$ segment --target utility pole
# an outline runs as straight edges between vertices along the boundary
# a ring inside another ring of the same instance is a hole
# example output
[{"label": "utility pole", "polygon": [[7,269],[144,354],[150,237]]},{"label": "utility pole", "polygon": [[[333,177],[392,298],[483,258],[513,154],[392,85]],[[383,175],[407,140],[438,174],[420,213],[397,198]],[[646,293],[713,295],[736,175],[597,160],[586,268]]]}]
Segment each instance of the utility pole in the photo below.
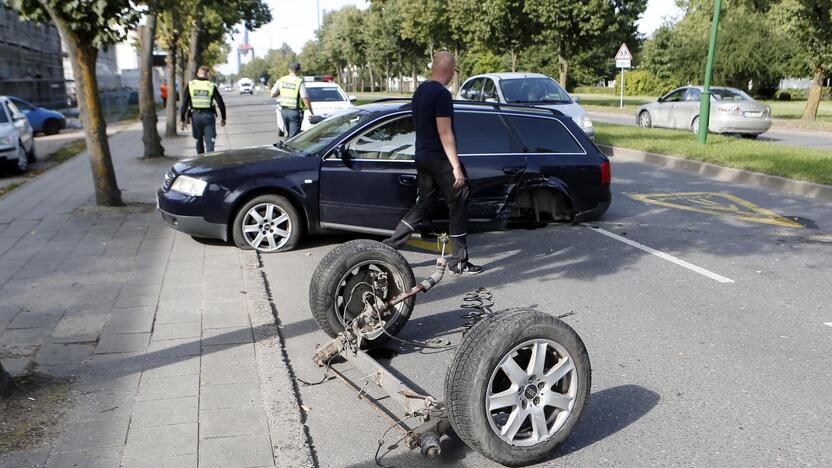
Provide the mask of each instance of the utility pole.
[{"label": "utility pole", "polygon": [[704,145],[707,141],[710,112],[711,97],[710,86],[715,52],[722,0],[715,0],[709,47],[706,65],[703,91],[701,97],[699,119],[698,140],[700,144]]}]

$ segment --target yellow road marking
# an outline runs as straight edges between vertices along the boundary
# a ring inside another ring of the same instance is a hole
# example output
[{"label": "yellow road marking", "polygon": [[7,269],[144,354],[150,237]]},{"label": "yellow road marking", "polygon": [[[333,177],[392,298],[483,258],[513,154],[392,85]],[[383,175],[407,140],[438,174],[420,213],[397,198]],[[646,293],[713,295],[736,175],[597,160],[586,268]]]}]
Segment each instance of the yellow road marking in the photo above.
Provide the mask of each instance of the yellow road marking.
[{"label": "yellow road marking", "polygon": [[729,193],[707,192],[682,192],[678,193],[628,194],[632,199],[650,204],[700,213],[766,224],[797,228],[806,227],[792,219],[781,216],[770,210],[758,206]]},{"label": "yellow road marking", "polygon": [[[438,241],[428,241],[417,239],[411,239],[407,241],[407,244],[416,248],[439,254],[441,253],[441,245]],[[445,250],[446,255],[451,255],[451,247],[449,243]]]}]

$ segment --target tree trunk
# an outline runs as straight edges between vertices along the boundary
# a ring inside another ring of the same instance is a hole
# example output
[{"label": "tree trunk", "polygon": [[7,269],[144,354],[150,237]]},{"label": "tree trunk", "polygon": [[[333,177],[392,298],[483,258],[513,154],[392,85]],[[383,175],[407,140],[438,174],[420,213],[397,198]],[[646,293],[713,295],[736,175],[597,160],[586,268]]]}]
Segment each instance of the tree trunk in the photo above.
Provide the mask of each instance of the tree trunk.
[{"label": "tree trunk", "polygon": [[568,71],[569,65],[567,58],[562,54],[558,54],[559,68],[559,83],[565,90],[567,86]]},{"label": "tree trunk", "polygon": [[96,71],[96,64],[98,49],[92,44],[83,43],[47,2],[40,2],[49,14],[67,44],[70,60],[74,75],[77,100],[92,171],[96,203],[100,206],[123,206],[111,157],[106,131],[106,122],[103,115],[100,96],[98,90]]},{"label": "tree trunk", "polygon": [[516,72],[518,55],[516,50],[512,49],[510,53],[511,55],[511,66],[512,72]]},{"label": "tree trunk", "polygon": [[454,56],[456,63],[454,71],[454,75],[452,81],[452,94],[455,95],[458,93],[460,85],[459,68],[458,64],[460,60],[459,57],[459,50],[458,46],[454,46]]},{"label": "tree trunk", "polygon": [[6,397],[10,395],[13,386],[10,375],[6,372],[2,365],[2,362],[0,362],[0,397]]},{"label": "tree trunk", "polygon": [[806,104],[802,118],[804,121],[814,121],[816,120],[820,102],[822,97],[823,73],[820,69],[816,69],[813,76],[810,86]]},{"label": "tree trunk", "polygon": [[195,73],[201,59],[202,46],[200,42],[201,33],[201,29],[203,25],[203,16],[202,12],[201,1],[197,0],[194,6],[194,22],[191,33],[189,43],[188,60],[184,75],[183,82],[187,83],[194,79]]},{"label": "tree trunk", "polygon": [[141,53],[139,97],[140,112],[143,130],[144,158],[164,157],[164,153],[157,127],[157,118],[154,94],[153,71],[153,49],[158,18],[154,15],[148,15],[146,24],[143,28],[141,34]]},{"label": "tree trunk", "polygon": [[166,74],[168,90],[168,97],[166,105],[166,122],[165,137],[177,137],[177,106],[176,75],[176,36],[174,35],[168,45],[166,64]]},{"label": "tree trunk", "polygon": [[415,92],[417,86],[418,78],[417,63],[417,59],[414,58],[412,62],[412,77],[411,92]]},{"label": "tree trunk", "polygon": [[76,83],[76,92],[80,113],[80,119],[85,130],[85,138],[93,175],[96,203],[100,206],[123,206],[120,190],[118,186],[110,152],[106,131],[106,124],[101,105],[101,100],[98,91],[96,68],[98,49],[88,44],[80,44],[80,40],[68,30],[66,36],[74,75]]},{"label": "tree trunk", "polygon": [[187,65],[185,49],[177,48],[177,66],[178,64],[177,76],[180,80],[179,93],[179,102],[184,104],[185,98],[185,85],[189,84],[185,79],[185,70]]},{"label": "tree trunk", "polygon": [[375,93],[375,86],[373,68],[372,64],[369,64],[368,66],[370,85],[370,91],[371,93]]}]

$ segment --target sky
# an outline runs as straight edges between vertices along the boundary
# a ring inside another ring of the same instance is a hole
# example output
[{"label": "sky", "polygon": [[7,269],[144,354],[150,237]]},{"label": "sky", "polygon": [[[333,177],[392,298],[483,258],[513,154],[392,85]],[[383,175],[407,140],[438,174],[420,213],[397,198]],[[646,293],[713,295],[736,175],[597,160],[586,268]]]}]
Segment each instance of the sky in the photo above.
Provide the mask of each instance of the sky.
[{"label": "sky", "polygon": [[[322,17],[325,10],[335,10],[347,5],[354,5],[365,9],[369,3],[365,0],[266,0],[272,10],[273,22],[249,34],[249,43],[253,46],[256,56],[261,57],[270,49],[280,47],[284,42],[290,45],[298,53],[306,41],[314,38],[314,33],[318,26],[317,5],[320,5]],[[673,17],[680,14],[674,0],[649,0],[647,8],[639,24],[639,31],[643,34],[648,35],[661,25],[665,17]],[[227,63],[218,67],[221,72],[227,74],[237,71],[237,45],[243,42],[242,26],[240,32],[233,37],[232,50]]]}]

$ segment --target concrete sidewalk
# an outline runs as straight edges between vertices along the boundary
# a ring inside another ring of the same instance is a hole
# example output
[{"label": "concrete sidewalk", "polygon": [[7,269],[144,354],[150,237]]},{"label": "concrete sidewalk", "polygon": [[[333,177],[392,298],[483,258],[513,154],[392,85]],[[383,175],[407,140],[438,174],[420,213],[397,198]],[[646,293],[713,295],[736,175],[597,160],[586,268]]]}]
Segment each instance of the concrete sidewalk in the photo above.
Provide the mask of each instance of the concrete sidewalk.
[{"label": "concrete sidewalk", "polygon": [[[137,124],[110,138],[110,145],[127,208],[104,209],[93,206],[92,183],[87,155],[82,154],[0,199],[0,360],[13,375],[35,366],[37,372],[71,378],[70,406],[61,422],[61,436],[31,450],[0,455],[0,466],[177,466],[307,466],[313,463],[282,351],[256,254],[219,243],[200,243],[165,226],[155,212],[154,197],[162,176],[175,159],[148,161],[136,159],[141,150],[141,126]],[[192,156],[193,139],[185,136],[163,142],[169,155]],[[258,143],[243,131],[233,138],[221,130],[216,149]]]}]

